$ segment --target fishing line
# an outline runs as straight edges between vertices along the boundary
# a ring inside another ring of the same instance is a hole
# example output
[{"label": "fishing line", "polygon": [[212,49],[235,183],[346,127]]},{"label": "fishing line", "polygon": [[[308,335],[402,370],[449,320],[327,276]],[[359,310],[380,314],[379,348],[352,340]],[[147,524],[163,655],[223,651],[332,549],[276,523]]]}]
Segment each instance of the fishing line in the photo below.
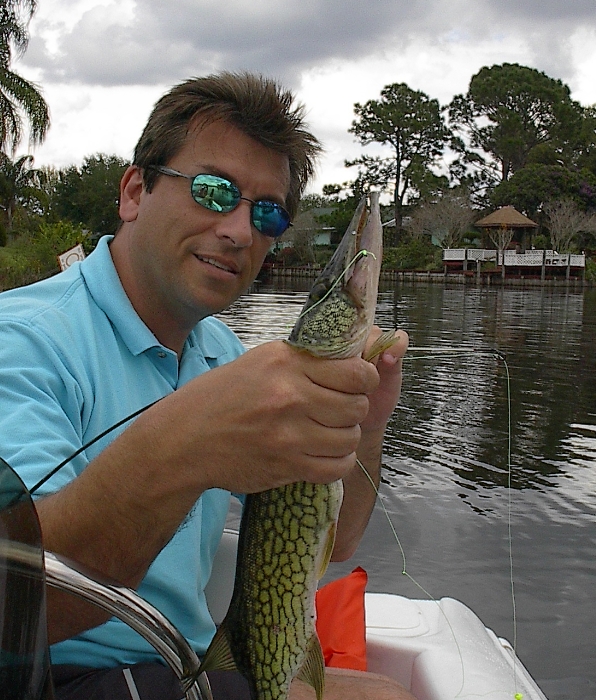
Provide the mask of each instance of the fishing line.
[{"label": "fishing line", "polygon": [[[522,700],[523,695],[517,691],[517,624],[513,566],[512,527],[512,509],[511,486],[512,482],[511,449],[512,440],[511,429],[511,397],[509,368],[505,357],[501,352],[495,349],[488,350],[466,349],[451,347],[418,347],[414,346],[408,349],[409,354],[416,353],[416,359],[430,359],[440,355],[447,357],[467,356],[471,353],[496,357],[502,361],[505,367],[507,382],[508,445],[507,453],[508,491],[508,538],[510,581],[513,615],[513,666],[515,691],[514,700]],[[437,604],[451,632],[459,657],[462,673],[462,684],[456,696],[460,696],[463,689],[465,680],[464,675],[465,671],[462,651],[450,621],[437,600],[407,571],[405,551],[385,505],[381,499],[379,490],[368,472],[359,460],[356,460],[375,492],[401,554],[403,564],[402,573],[429,599]],[[38,481],[29,491],[32,495],[61,469],[73,459],[114,430],[136,417],[158,402],[161,398],[135,411],[112,425],[81,446]],[[376,260],[376,256],[371,252],[363,249],[355,255],[322,298],[300,314],[300,318],[324,301],[340,283],[353,265],[361,258],[370,255]]]},{"label": "fishing line", "polygon": [[346,266],[339,276],[336,278],[331,286],[323,296],[323,297],[306,309],[302,311],[297,320],[299,320],[327,299],[334,289],[337,287],[353,265],[362,257],[372,256],[376,260],[376,256],[371,252],[362,248]]},{"label": "fishing line", "polygon": [[[140,408],[114,424],[84,444],[56,466],[36,483],[30,490],[31,495],[35,492],[61,469],[72,460],[91,446],[114,430],[136,417],[157,403],[161,398]],[[326,299],[336,286],[338,285],[349,270],[361,257],[372,256],[376,261],[376,256],[371,252],[364,249],[358,252],[334,282],[333,284],[323,297],[307,310],[303,311],[299,318]]]},{"label": "fishing line", "polygon": [[[61,469],[73,459],[91,446],[114,430],[136,417],[157,403],[161,398],[140,408],[114,424],[84,444],[50,471],[31,488],[29,492],[32,494],[56,474]],[[319,304],[323,302],[340,282],[354,264],[362,257],[371,256],[376,260],[376,256],[371,252],[363,248],[354,257],[334,282],[330,288],[323,297],[310,307],[300,314],[299,318]]]},{"label": "fishing line", "polygon": [[409,346],[406,355],[404,359],[408,359],[409,354],[419,352],[428,354],[416,355],[415,359],[433,359],[438,355],[450,357],[459,357],[468,356],[471,354],[493,357],[503,361],[506,367],[506,356],[499,350],[491,348],[483,349],[472,348],[440,347],[436,348],[419,346]]},{"label": "fishing line", "polygon": [[84,444],[50,471],[31,488],[29,492],[32,494],[37,490],[61,469],[73,459],[101,439],[111,432],[139,415],[161,400],[161,398],[148,404],[132,413],[114,424]]},{"label": "fishing line", "polygon": [[444,356],[456,356],[473,352],[477,354],[492,356],[502,361],[506,375],[507,434],[507,522],[508,544],[509,576],[512,610],[512,646],[514,654],[513,658],[514,700],[522,700],[522,694],[518,693],[517,662],[517,618],[514,573],[513,546],[512,521],[512,419],[511,396],[511,385],[509,367],[505,355],[497,349],[484,350],[470,349],[465,353],[454,348],[445,348],[417,347],[413,346],[412,350],[431,353],[427,355],[419,355],[415,359],[423,359],[430,358],[440,352]]},{"label": "fishing line", "polygon": [[513,668],[515,693],[514,700],[522,700],[522,694],[518,692],[517,663],[517,626],[516,603],[514,576],[512,522],[512,427],[511,420],[512,416],[511,405],[511,392],[509,368],[505,358],[501,356],[506,373],[508,432],[507,455],[508,487],[507,511],[508,515],[508,547],[510,574],[510,585],[512,606],[513,628]]},{"label": "fishing line", "polygon": [[357,463],[370,483],[375,492],[386,519],[393,535],[398,545],[401,555],[403,564],[401,573],[409,580],[429,599],[437,605],[449,628],[458,653],[461,670],[462,681],[456,697],[460,695],[463,690],[465,679],[465,671],[463,659],[463,654],[454,630],[449,619],[441,606],[439,601],[433,597],[431,593],[424,588],[407,570],[406,565],[406,558],[405,551],[385,505],[381,499],[379,490],[372,478],[361,462],[357,459]]},{"label": "fishing line", "polygon": [[[506,375],[507,436],[507,520],[509,575],[512,609],[513,639],[512,643],[513,655],[513,668],[514,700],[523,700],[523,694],[518,691],[517,656],[517,621],[514,579],[512,520],[512,422],[510,373],[505,355],[497,349],[478,350],[474,348],[464,350],[453,347],[449,348],[417,347],[408,348],[408,354],[412,351],[423,352],[428,354],[417,355],[415,359],[427,359],[435,358],[438,354],[451,357],[468,356],[472,353],[493,357],[503,362]],[[461,696],[465,682],[465,674],[463,654],[453,628],[445,612],[438,601],[406,570],[406,557],[404,549],[388,511],[381,498],[380,492],[370,475],[361,462],[357,460],[358,464],[373,488],[378,498],[379,503],[400,551],[403,563],[402,572],[427,598],[437,604],[449,628],[458,653],[462,674],[462,683],[455,697]]]}]

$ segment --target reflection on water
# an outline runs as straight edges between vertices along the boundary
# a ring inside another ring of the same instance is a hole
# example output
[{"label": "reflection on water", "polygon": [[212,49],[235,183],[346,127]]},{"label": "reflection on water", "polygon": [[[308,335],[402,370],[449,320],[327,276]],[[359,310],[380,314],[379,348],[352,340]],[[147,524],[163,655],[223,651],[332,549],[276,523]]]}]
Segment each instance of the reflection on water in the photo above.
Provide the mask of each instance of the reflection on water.
[{"label": "reflection on water", "polygon": [[[498,634],[513,640],[508,529],[511,524],[517,616],[517,652],[551,700],[575,700],[596,696],[596,607],[593,603],[596,575],[596,292],[570,293],[557,289],[502,289],[416,285],[381,289],[377,314],[379,326],[404,328],[410,333],[412,346],[466,349],[456,355],[411,353],[406,362],[403,398],[390,423],[387,434],[381,499],[396,528],[407,557],[407,571],[435,597],[450,595],[464,601]],[[270,339],[287,337],[306,297],[307,284],[297,290],[261,288],[241,299],[222,316],[249,347]],[[369,590],[396,592],[415,597],[423,595],[402,575],[403,561],[381,508],[377,507],[359,551],[347,565],[333,565],[332,578],[360,564],[369,572]],[[504,362],[488,352],[494,348],[505,355],[510,375],[509,383]],[[511,427],[511,475],[508,469],[509,423]],[[511,416],[508,411],[508,389],[511,396]]]},{"label": "reflection on water", "polygon": [[271,290],[263,293],[253,293],[245,295],[240,299],[229,309],[219,315],[238,335],[246,347],[250,348],[267,341],[287,338],[307,296],[306,292],[277,293]]}]

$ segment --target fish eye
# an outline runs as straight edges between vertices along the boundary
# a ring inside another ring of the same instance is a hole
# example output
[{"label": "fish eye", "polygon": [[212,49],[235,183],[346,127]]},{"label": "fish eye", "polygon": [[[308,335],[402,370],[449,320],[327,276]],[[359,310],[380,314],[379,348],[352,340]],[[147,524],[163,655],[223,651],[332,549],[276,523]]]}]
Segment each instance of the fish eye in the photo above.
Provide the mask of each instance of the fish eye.
[{"label": "fish eye", "polygon": [[315,302],[319,301],[325,297],[329,290],[329,285],[324,282],[319,282],[318,284],[314,285],[310,292],[309,297],[311,301]]}]

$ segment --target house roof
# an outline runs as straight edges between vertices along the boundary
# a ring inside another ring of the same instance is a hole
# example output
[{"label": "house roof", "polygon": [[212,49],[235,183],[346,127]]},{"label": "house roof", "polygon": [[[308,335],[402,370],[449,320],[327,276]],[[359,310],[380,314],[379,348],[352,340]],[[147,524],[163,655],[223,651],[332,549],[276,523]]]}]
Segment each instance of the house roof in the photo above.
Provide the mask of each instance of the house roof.
[{"label": "house roof", "polygon": [[516,210],[513,206],[506,206],[501,208],[474,223],[476,227],[495,228],[501,227],[506,228],[535,228],[539,226],[530,219]]}]

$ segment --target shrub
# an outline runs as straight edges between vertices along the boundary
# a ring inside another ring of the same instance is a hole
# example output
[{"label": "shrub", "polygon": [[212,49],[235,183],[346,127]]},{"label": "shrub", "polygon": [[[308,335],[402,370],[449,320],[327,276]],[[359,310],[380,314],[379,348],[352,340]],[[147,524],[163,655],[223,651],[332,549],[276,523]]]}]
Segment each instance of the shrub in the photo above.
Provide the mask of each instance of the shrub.
[{"label": "shrub", "polygon": [[537,235],[532,238],[532,243],[535,249],[540,250],[551,249],[550,238],[542,233]]},{"label": "shrub", "polygon": [[315,257],[315,263],[322,268],[324,268],[331,258],[333,254],[334,249],[330,246],[320,246],[315,249],[314,253]]},{"label": "shrub", "polygon": [[82,228],[68,222],[61,221],[53,224],[42,223],[37,230],[24,234],[11,245],[2,249],[2,255],[0,259],[0,288],[5,289],[30,283],[59,272],[58,255],[80,243],[89,249],[89,243],[88,238]]},{"label": "shrub", "polygon": [[592,258],[586,258],[585,279],[590,282],[596,282],[596,260]]},{"label": "shrub", "polygon": [[390,270],[394,270],[399,269],[400,260],[399,255],[399,248],[393,247],[386,247],[383,252],[382,269]]},{"label": "shrub", "polygon": [[41,278],[41,272],[38,266],[32,263],[22,251],[9,247],[0,249],[0,290],[4,290],[29,284]]},{"label": "shrub", "polygon": [[[442,251],[435,246],[429,241],[420,237],[414,237],[405,241],[400,245],[396,247],[386,248],[383,255],[383,269],[392,270],[420,270],[435,269],[437,266],[436,258],[437,254],[441,256]],[[440,268],[440,260],[437,267]]]},{"label": "shrub", "polygon": [[283,247],[276,255],[276,263],[281,265],[285,267],[290,267],[297,266],[300,262],[300,257],[297,252],[293,247]]}]

